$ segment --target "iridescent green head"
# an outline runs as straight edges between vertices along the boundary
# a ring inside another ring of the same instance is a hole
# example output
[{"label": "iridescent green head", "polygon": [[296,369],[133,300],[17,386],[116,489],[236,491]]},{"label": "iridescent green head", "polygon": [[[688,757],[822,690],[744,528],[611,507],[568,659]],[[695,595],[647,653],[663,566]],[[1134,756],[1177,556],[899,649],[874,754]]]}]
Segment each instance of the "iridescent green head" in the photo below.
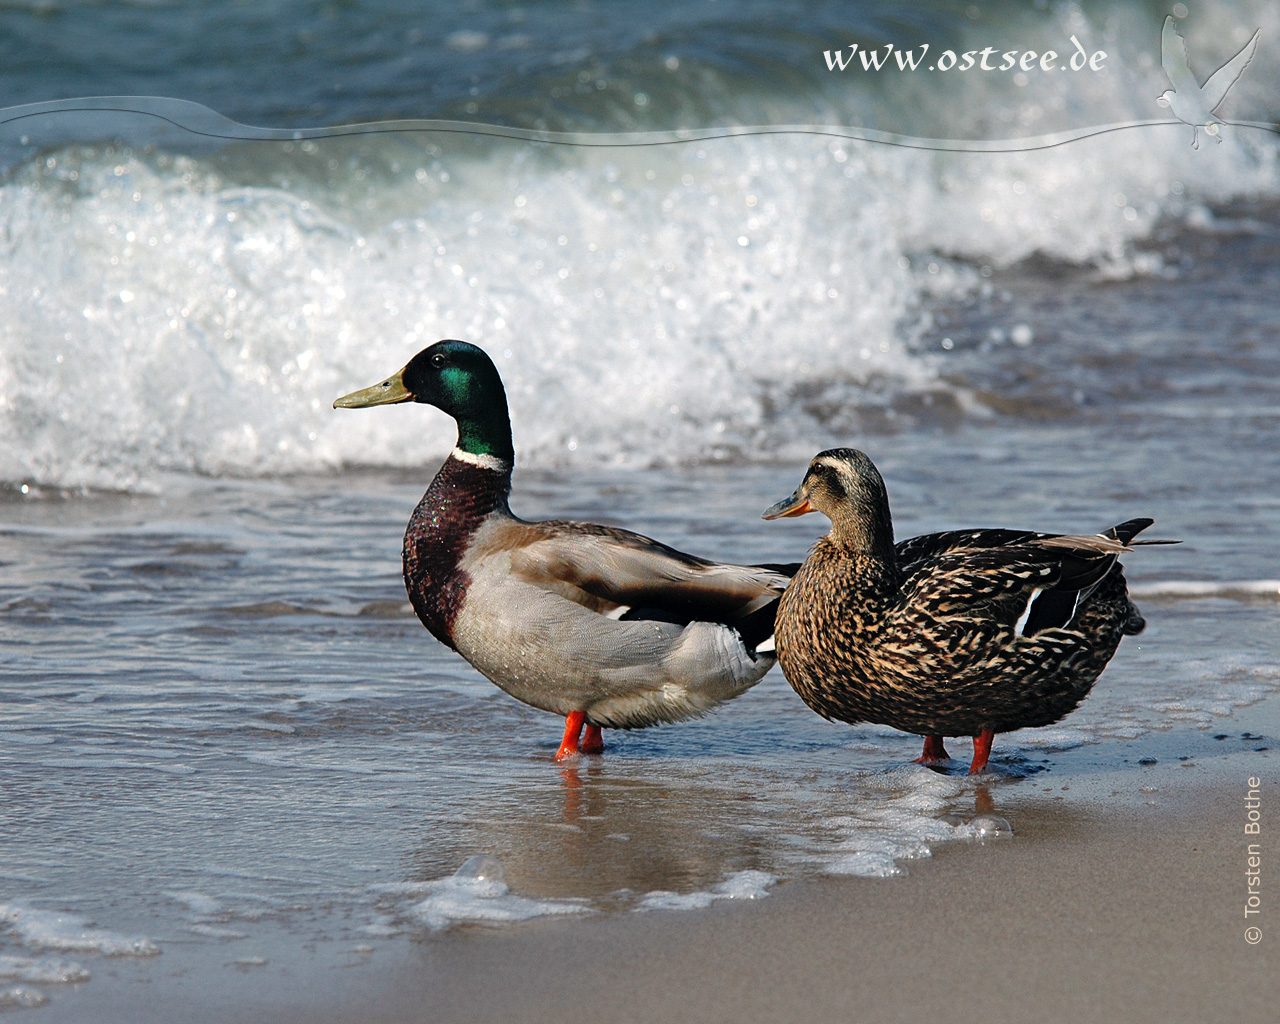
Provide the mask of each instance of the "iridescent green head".
[{"label": "iridescent green head", "polygon": [[459,431],[458,446],[468,453],[492,456],[509,461],[514,460],[509,414],[503,385],[499,373],[488,355],[476,346],[459,340],[442,340],[421,351],[400,371],[380,383],[335,400],[334,408],[359,408],[412,401],[435,406],[455,418]]}]

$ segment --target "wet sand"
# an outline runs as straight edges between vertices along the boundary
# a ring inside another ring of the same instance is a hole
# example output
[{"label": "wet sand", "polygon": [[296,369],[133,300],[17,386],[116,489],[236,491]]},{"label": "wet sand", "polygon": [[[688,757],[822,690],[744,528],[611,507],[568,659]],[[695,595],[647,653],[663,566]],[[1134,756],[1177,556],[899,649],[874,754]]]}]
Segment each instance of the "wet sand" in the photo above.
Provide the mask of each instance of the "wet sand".
[{"label": "wet sand", "polygon": [[[392,569],[367,579],[418,488],[390,480],[358,503],[322,500],[330,480],[281,485],[211,483],[185,510],[177,497],[102,523],[99,509],[65,503],[66,524],[13,533],[5,549],[30,604],[9,674],[16,693],[4,767],[8,814],[0,854],[6,901],[46,914],[85,915],[112,937],[146,936],[160,956],[109,956],[97,939],[82,951],[65,925],[51,944],[9,927],[1,954],[81,962],[92,978],[80,983],[27,982],[44,1024],[309,1021],[788,1020],[1048,1019],[1167,1020],[1271,1019],[1278,963],[1268,917],[1259,947],[1244,943],[1243,781],[1255,773],[1273,783],[1280,722],[1274,652],[1278,605],[1267,594],[1223,589],[1251,579],[1246,545],[1200,531],[1197,549],[1176,547],[1140,602],[1152,625],[1124,650],[1087,703],[1061,727],[998,742],[987,796],[1016,831],[1008,841],[943,841],[922,824],[953,811],[966,820],[985,811],[963,773],[943,781],[905,762],[921,749],[912,737],[826,723],[803,706],[779,674],[705,721],[613,738],[606,757],[555,766],[556,722],[503,696],[403,615],[364,614],[403,593]],[[488,929],[470,924],[432,933],[413,887],[446,878],[478,852],[497,856],[518,899],[583,902],[593,913]],[[678,912],[632,912],[655,889],[697,896],[750,869],[782,878],[763,900]],[[636,525],[691,546],[709,527],[657,512],[672,493],[693,493],[675,472],[635,476],[621,492],[653,516]],[[935,857],[905,861],[901,878],[832,878],[823,874],[887,836],[895,853],[928,840]],[[542,504],[591,518],[612,491],[533,476]],[[774,471],[730,468],[712,505],[734,509]],[[1206,596],[1185,600],[1175,586],[1207,558],[1225,569]],[[1264,532],[1266,506],[1241,499],[1243,531]],[[999,493],[1017,494],[1026,466],[1006,464]],[[956,774],[966,769],[971,744],[952,742]],[[265,594],[286,603],[288,615],[255,603]],[[1270,844],[1264,862],[1272,880],[1280,852]]]},{"label": "wet sand", "polygon": [[[534,922],[501,930],[473,927],[432,934],[342,969],[299,961],[283,973],[219,972],[182,969],[176,959],[146,983],[101,985],[87,1005],[70,992],[38,1013],[41,1020],[152,1021],[272,1021],[329,1024],[607,1022],[886,1022],[969,1019],[997,1022],[1184,1022],[1269,1020],[1280,997],[1280,915],[1266,886],[1280,862],[1271,808],[1280,808],[1280,779],[1273,750],[1262,750],[1064,774],[1054,773],[974,790],[972,811],[1000,813],[1012,822],[1017,835],[978,843],[939,844],[932,858],[904,862],[905,874],[889,879],[847,878],[779,884],[765,900],[716,904],[708,909]],[[1251,776],[1261,779],[1263,913],[1246,921],[1246,796]],[[1262,929],[1261,943],[1245,941],[1250,923]]]},{"label": "wet sand", "polygon": [[[316,1021],[548,1022],[565,1020],[742,1022],[746,1021],[875,1022],[971,1019],[1014,1022],[1083,1020],[1145,1022],[1271,1019],[1280,996],[1280,909],[1260,915],[1263,941],[1251,946],[1245,939],[1244,776],[1237,785],[1216,784],[1142,802],[1070,804],[1043,793],[1010,809],[1018,836],[985,844],[940,846],[933,859],[909,862],[907,876],[887,880],[849,879],[782,886],[759,905],[718,905],[703,912],[539,925],[502,934],[475,931],[424,942],[418,961],[386,975],[382,993],[351,992],[352,1002],[293,1018]],[[1260,839],[1272,879],[1280,853],[1273,833]],[[1264,806],[1280,806],[1274,772],[1265,786]]]},{"label": "wet sand", "polygon": [[[383,992],[351,992],[348,1005],[297,1015],[297,1020],[555,1021],[571,1019],[738,1021],[1064,1020],[1184,1021],[1269,1019],[1280,997],[1280,909],[1258,916],[1264,938],[1253,947],[1246,940],[1242,777],[1236,786],[1215,785],[1148,804],[1074,806],[1046,795],[1011,809],[1019,836],[982,845],[943,845],[930,860],[910,861],[906,877],[789,884],[758,905],[721,905],[696,913],[543,924],[506,933],[474,932],[425,941],[418,960],[384,977]],[[1263,850],[1273,878],[1280,845],[1263,835]],[[1273,773],[1262,804],[1280,806]]]}]

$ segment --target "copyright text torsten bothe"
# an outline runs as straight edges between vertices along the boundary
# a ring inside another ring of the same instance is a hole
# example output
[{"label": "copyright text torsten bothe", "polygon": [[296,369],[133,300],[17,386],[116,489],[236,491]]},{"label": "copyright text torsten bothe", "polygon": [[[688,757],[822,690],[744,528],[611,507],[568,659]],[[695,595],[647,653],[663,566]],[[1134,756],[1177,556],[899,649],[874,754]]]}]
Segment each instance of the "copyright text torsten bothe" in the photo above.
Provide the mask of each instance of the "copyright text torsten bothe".
[{"label": "copyright text torsten bothe", "polygon": [[1261,830],[1261,779],[1252,776],[1247,780],[1248,788],[1245,799],[1245,821],[1244,832],[1247,838],[1246,859],[1246,895],[1244,911],[1245,918],[1249,925],[1245,932],[1245,939],[1250,944],[1256,944],[1261,941],[1262,932],[1259,927],[1262,901],[1261,867],[1262,863]]}]

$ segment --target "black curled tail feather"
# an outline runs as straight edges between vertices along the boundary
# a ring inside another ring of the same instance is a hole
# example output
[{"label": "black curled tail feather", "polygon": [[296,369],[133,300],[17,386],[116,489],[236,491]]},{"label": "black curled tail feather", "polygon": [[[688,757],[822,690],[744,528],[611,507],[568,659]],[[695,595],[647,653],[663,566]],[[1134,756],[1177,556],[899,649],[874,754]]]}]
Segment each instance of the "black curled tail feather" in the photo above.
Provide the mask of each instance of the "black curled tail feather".
[{"label": "black curled tail feather", "polygon": [[1135,604],[1131,600],[1127,600],[1127,617],[1122,627],[1123,635],[1138,635],[1145,629],[1146,621]]},{"label": "black curled tail feather", "polygon": [[735,621],[730,624],[740,635],[746,648],[753,654],[758,646],[773,635],[780,599],[776,598],[765,605],[741,619]]},{"label": "black curled tail feather", "polygon": [[1154,520],[1150,518],[1142,517],[1129,520],[1117,525],[1106,531],[1104,535],[1120,541],[1122,543],[1127,545],[1133,538],[1153,524]]},{"label": "black curled tail feather", "polygon": [[1174,545],[1182,541],[1171,539],[1151,539],[1133,540],[1136,536],[1154,523],[1153,519],[1144,517],[1130,520],[1109,529],[1102,535],[1117,540],[1126,545],[1143,546]]},{"label": "black curled tail feather", "polygon": [[631,607],[619,617],[619,621],[654,621],[686,626],[695,621],[717,622],[736,631],[753,659],[758,646],[773,636],[780,597],[775,597],[759,609],[741,618],[730,618],[726,616],[707,616],[684,610],[653,607]]},{"label": "black curled tail feather", "polygon": [[[1107,535],[1119,540],[1126,545],[1132,542],[1135,537],[1154,523],[1154,519],[1143,517],[1129,520],[1114,527],[1107,531]],[[1142,633],[1147,622],[1134,602],[1126,596],[1127,615],[1122,625],[1123,635],[1134,636]],[[1138,541],[1137,544],[1158,544],[1177,543],[1177,541],[1165,541]]]}]

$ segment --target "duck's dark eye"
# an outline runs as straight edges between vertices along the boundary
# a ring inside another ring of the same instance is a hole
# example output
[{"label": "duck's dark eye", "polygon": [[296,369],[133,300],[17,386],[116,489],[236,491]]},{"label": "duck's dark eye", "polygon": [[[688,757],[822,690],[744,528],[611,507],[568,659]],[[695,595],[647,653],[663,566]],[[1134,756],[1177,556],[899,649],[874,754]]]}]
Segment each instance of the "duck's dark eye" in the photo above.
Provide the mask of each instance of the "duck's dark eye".
[{"label": "duck's dark eye", "polygon": [[432,366],[439,368],[443,367],[446,363],[446,359],[444,355],[437,352],[436,354],[432,355],[430,359]]}]

